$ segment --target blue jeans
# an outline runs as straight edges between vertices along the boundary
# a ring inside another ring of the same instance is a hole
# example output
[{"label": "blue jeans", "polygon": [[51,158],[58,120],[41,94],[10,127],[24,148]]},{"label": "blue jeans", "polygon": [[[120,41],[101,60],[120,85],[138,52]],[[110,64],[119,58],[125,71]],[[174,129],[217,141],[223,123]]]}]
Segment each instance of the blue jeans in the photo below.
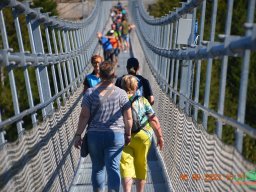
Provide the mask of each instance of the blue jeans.
[{"label": "blue jeans", "polygon": [[91,158],[92,164],[92,174],[91,178],[94,191],[99,191],[104,190],[105,182],[105,170],[107,171],[108,185],[108,191],[113,191],[118,192],[120,187],[121,182],[120,171],[120,162],[123,146],[124,148],[124,134],[119,132],[109,132],[111,131],[102,132],[88,131],[88,141],[89,153]]}]

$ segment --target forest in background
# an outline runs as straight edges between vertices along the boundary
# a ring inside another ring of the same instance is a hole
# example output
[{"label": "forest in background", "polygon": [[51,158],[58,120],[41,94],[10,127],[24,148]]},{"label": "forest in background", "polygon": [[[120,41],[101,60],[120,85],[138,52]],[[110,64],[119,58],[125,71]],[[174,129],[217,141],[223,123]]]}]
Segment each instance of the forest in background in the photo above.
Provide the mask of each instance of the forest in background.
[{"label": "forest in background", "polygon": [[[228,71],[225,100],[225,109],[224,114],[237,120],[237,108],[240,78],[241,74],[242,58],[230,58],[228,64]],[[256,117],[255,119],[256,103],[256,53],[254,52],[251,57],[250,68],[248,92],[247,96],[246,115],[245,122],[251,126],[256,128]],[[10,89],[10,84],[8,76],[8,72],[6,68],[1,67],[0,76],[0,111],[2,121],[14,115],[13,108],[12,97]],[[243,25],[246,20],[247,7],[248,1],[240,0],[235,0],[234,5],[231,34],[234,35],[243,35],[245,32]],[[219,79],[221,67],[221,60],[214,60],[212,71],[210,104],[209,105],[211,109],[217,111],[218,101],[217,101],[219,90]],[[155,17],[159,17],[168,13],[181,5],[179,0],[158,0],[155,4],[149,5],[148,12]],[[28,102],[25,91],[26,91],[25,81],[23,73],[23,68],[15,69],[15,80],[17,89],[20,108],[21,111],[29,108]],[[14,49],[14,52],[19,52],[19,48],[15,29],[13,21],[12,13],[10,9],[3,10],[10,47]],[[218,10],[216,30],[216,41],[218,38],[217,34],[224,34],[225,28],[226,7],[227,7],[226,1],[218,1]],[[256,162],[256,140],[246,135],[244,138],[243,155],[252,162]],[[34,0],[32,7],[43,7],[42,12],[51,12],[51,15],[58,15],[56,7],[58,5],[52,0]],[[39,104],[40,102],[34,69],[31,67],[28,68],[32,91],[33,93],[34,105]],[[23,43],[26,51],[31,51],[25,17],[23,14],[19,19],[23,36]],[[222,140],[226,143],[232,145],[234,144],[235,134],[235,129],[229,126],[224,126]],[[210,35],[211,13],[212,5],[211,1],[207,1],[206,22],[204,36],[204,40],[209,40]],[[203,104],[203,99],[205,84],[205,78],[207,62],[203,60],[201,69],[200,92],[200,103]],[[7,141],[13,141],[17,139],[17,134],[16,125],[7,126],[8,131],[6,137]],[[216,121],[212,118],[209,117],[208,132],[212,134],[215,133],[216,127]],[[26,130],[32,128],[30,115],[23,119],[23,125]],[[200,25],[200,7],[197,11],[197,20]],[[0,49],[3,49],[3,44],[0,36]],[[44,42],[45,52],[48,52],[45,40]],[[41,114],[38,114],[38,120],[42,119]],[[44,31],[41,35],[45,36]]]},{"label": "forest in background", "polygon": [[[14,115],[14,109],[12,99],[12,95],[10,86],[10,82],[8,76],[8,71],[12,68],[11,66],[8,68],[4,67],[0,67],[0,120],[4,121],[5,120]],[[20,67],[21,68],[13,68],[19,104],[20,112],[29,108],[29,104],[26,91],[26,87],[24,75],[24,68]],[[13,52],[19,52],[19,48],[17,36],[14,23],[14,17],[11,9],[6,7],[3,11],[7,35],[8,37],[9,47],[13,49]],[[41,12],[45,13],[49,12],[49,16],[57,16],[57,3],[53,0],[33,0],[30,5],[31,8],[41,8]],[[32,53],[31,49],[27,27],[25,15],[21,14],[19,17],[19,21],[22,35],[23,39],[24,50]],[[36,78],[34,67],[27,67],[31,84],[31,88],[33,96],[34,106],[40,103]],[[5,138],[9,141],[15,141],[17,138],[17,129],[15,124],[6,127],[8,130]],[[31,129],[33,125],[30,116],[24,117],[22,126],[26,129]],[[48,52],[47,48],[47,44],[43,25],[41,25],[41,29],[43,38],[43,42],[46,54]],[[37,114],[37,118],[39,122],[42,120],[42,113]],[[2,40],[0,35],[0,49],[3,49],[3,45]],[[51,85],[52,85],[52,79],[50,79]],[[52,71],[48,70],[49,74]],[[52,88],[55,86],[50,86]],[[19,0],[21,2],[23,1]]]},{"label": "forest in background", "polygon": [[[237,118],[238,105],[237,107],[239,92],[242,63],[242,57],[229,57],[228,62],[227,82],[226,86],[225,103],[224,115],[228,116],[236,120]],[[252,127],[256,128],[256,75],[256,52],[251,52],[249,80],[246,107],[246,116],[245,123]],[[236,0],[234,3],[231,31],[231,35],[244,35],[245,33],[244,23],[246,23],[248,0]],[[214,59],[212,70],[211,87],[209,107],[215,111],[218,109],[219,86],[219,82],[221,70],[221,59]],[[181,5],[179,0],[157,0],[155,4],[149,5],[148,10],[149,14],[155,17],[160,17],[166,15],[171,11],[175,11],[175,8]],[[218,8],[215,35],[215,41],[221,41],[218,38],[218,34],[225,34],[225,25],[226,19],[227,1],[218,1]],[[243,156],[256,164],[256,140],[245,134],[243,146]],[[207,1],[206,6],[206,10],[204,34],[203,40],[210,41],[211,14],[212,10],[212,1]],[[222,139],[226,144],[233,145],[235,140],[235,130],[233,127],[224,125],[223,128]],[[207,61],[203,60],[201,67],[200,92],[199,102],[203,104],[206,76]],[[208,127],[208,131],[210,134],[214,134],[216,130],[216,119],[209,117]],[[200,32],[200,20],[201,8],[197,8],[197,17],[199,30]],[[199,122],[202,121],[202,113],[199,113]],[[256,12],[254,15],[254,23],[256,20]],[[196,69],[194,68],[194,73]]]}]

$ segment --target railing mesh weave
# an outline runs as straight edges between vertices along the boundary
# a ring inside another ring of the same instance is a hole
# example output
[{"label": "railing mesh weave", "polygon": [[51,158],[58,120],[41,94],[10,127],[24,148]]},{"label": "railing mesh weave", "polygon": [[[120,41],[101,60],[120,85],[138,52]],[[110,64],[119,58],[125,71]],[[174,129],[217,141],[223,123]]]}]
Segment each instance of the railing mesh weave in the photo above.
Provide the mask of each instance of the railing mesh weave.
[{"label": "railing mesh weave", "polygon": [[0,191],[28,191],[67,191],[72,179],[77,166],[78,160],[80,157],[79,151],[74,148],[72,144],[73,142],[73,136],[77,126],[80,109],[82,87],[80,87],[67,101],[65,106],[63,106],[57,111],[56,111],[52,117],[48,119],[42,124],[33,129],[16,142],[6,144],[1,150],[0,162],[1,186],[5,185]]},{"label": "railing mesh weave", "polygon": [[[234,181],[229,180],[231,176],[238,177],[242,174],[254,169],[254,165],[244,159],[240,154],[233,146],[229,146],[220,141],[217,136],[208,134],[204,128],[192,121],[192,118],[185,115],[184,111],[180,110],[163,91],[157,82],[157,77],[153,76],[149,65],[144,65],[142,75],[148,78],[154,92],[155,101],[154,108],[160,121],[163,132],[165,143],[164,149],[161,153],[167,170],[168,176],[174,188],[174,191],[250,191],[247,185],[234,184]],[[197,180],[193,179],[193,174],[200,175],[201,178]],[[185,174],[188,174],[188,179],[184,181],[181,177]]]}]

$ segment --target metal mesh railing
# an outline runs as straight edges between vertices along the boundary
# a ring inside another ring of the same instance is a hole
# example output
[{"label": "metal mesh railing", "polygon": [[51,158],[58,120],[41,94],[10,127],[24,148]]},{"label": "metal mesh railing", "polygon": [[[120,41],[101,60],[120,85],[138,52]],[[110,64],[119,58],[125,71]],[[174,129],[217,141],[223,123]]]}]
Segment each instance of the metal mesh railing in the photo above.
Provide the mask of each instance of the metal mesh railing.
[{"label": "metal mesh railing", "polygon": [[[74,175],[80,155],[73,147],[73,137],[77,126],[80,109],[80,103],[82,95],[82,87],[80,86],[85,74],[90,68],[90,58],[96,49],[98,42],[96,36],[96,31],[102,31],[107,21],[112,2],[97,0],[90,16],[80,21],[74,22],[65,21],[41,12],[38,8],[31,9],[28,2],[22,3],[15,0],[5,0],[0,2],[0,69],[1,83],[0,90],[7,96],[11,96],[14,114],[7,113],[3,106],[5,99],[1,93],[0,96],[0,191],[68,191]],[[11,136],[16,134],[17,140],[10,142]],[[24,105],[24,100],[28,104]]]},{"label": "metal mesh railing", "polygon": [[[233,1],[228,1],[226,18],[225,35],[219,35],[219,41],[214,40],[215,36],[216,19],[218,7],[217,0],[209,2],[204,0],[192,0],[187,3],[183,3],[182,7],[164,17],[156,19],[148,15],[145,11],[141,1],[130,1],[130,10],[132,10],[133,19],[136,24],[136,31],[146,58],[141,60],[149,65],[143,65],[142,74],[151,82],[156,100],[154,106],[164,132],[165,144],[164,150],[161,154],[164,160],[169,179],[175,191],[251,191],[256,186],[251,183],[253,177],[249,178],[250,173],[255,175],[255,165],[244,159],[242,155],[243,145],[243,139],[246,135],[256,140],[256,129],[245,123],[245,110],[248,79],[249,64],[253,62],[252,58],[255,51],[255,25],[253,21],[255,5],[255,0],[248,1],[246,12],[248,17],[245,21],[245,34],[240,36],[231,35],[231,25],[233,6]],[[227,65],[230,57],[241,62],[241,71],[239,92],[237,102],[233,104],[237,106],[237,119],[230,116],[224,115],[225,88],[227,79]],[[217,62],[221,62],[219,81],[220,85],[218,98],[214,98],[218,104],[217,109],[210,106],[210,100],[211,77],[219,74],[213,74],[212,69]],[[222,140],[222,130],[225,125],[235,130],[235,137],[234,146],[225,144]],[[207,2],[211,7],[211,19],[209,41],[203,39],[205,24],[206,6]],[[201,10],[200,15],[200,31],[197,44],[194,32],[197,10]],[[213,125],[208,122],[213,118],[216,123],[215,129],[216,133],[212,135],[207,132],[208,128]],[[180,41],[178,36],[186,30],[190,33],[186,43]],[[204,90],[199,99],[199,90],[204,83]],[[203,63],[206,67],[205,75],[201,73]],[[184,21],[190,28],[180,28]],[[201,76],[206,75],[205,82],[200,82]]]}]

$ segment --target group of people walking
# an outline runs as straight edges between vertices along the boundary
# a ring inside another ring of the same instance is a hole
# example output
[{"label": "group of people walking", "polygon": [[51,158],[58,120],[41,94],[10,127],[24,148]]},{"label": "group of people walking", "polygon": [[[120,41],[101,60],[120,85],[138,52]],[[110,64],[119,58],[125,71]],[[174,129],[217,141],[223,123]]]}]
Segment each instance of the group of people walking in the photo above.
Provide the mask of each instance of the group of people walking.
[{"label": "group of people walking", "polygon": [[118,2],[118,4],[111,9],[110,14],[110,15],[112,19],[111,30],[110,28],[104,36],[101,32],[97,32],[97,37],[99,41],[103,48],[103,52],[104,60],[109,60],[117,64],[118,62],[118,56],[121,51],[127,52],[128,51],[130,46],[129,43],[129,34],[131,30],[136,26],[128,22],[128,17],[126,9],[124,8],[120,2]]},{"label": "group of people walking", "polygon": [[[84,83],[84,96],[82,102],[82,108],[79,119],[78,127],[75,136],[75,147],[80,148],[82,141],[81,136],[86,127],[88,142],[89,154],[92,161],[92,183],[94,191],[103,191],[105,184],[105,168],[108,176],[108,191],[119,191],[122,177],[123,188],[125,192],[129,192],[135,179],[137,191],[143,191],[146,182],[147,174],[147,155],[153,139],[154,132],[157,139],[157,144],[162,151],[164,142],[160,125],[158,120],[152,107],[154,99],[150,85],[147,79],[138,74],[139,68],[139,61],[135,58],[129,58],[127,61],[127,68],[128,74],[118,78],[115,80],[115,64],[110,61],[104,61],[100,55],[95,55],[90,58],[94,69],[92,73],[86,75]],[[141,121],[146,121],[145,126],[138,132],[134,133],[131,131],[133,126],[132,107],[136,110]],[[136,98],[135,102],[131,102]]]},{"label": "group of people walking", "polygon": [[[93,68],[93,72],[85,76],[84,85],[82,107],[74,140],[74,146],[80,150],[83,141],[81,136],[85,129],[87,133],[87,143],[90,157],[92,161],[92,172],[91,179],[94,192],[104,191],[105,183],[105,175],[107,171],[107,183],[108,191],[116,192],[120,190],[121,180],[124,192],[130,192],[132,187],[133,181],[135,181],[137,192],[143,192],[145,186],[147,175],[147,157],[152,141],[154,133],[157,139],[157,144],[162,151],[164,142],[160,124],[152,107],[154,103],[154,98],[149,81],[145,78],[138,74],[139,70],[139,61],[135,58],[128,58],[126,67],[128,74],[117,78],[115,73],[116,67],[115,61],[107,60],[104,53],[104,59],[99,55],[92,55],[91,60]],[[143,125],[140,130],[136,132],[131,132],[135,121],[133,113],[134,110],[138,116],[138,121],[143,122]]]}]

